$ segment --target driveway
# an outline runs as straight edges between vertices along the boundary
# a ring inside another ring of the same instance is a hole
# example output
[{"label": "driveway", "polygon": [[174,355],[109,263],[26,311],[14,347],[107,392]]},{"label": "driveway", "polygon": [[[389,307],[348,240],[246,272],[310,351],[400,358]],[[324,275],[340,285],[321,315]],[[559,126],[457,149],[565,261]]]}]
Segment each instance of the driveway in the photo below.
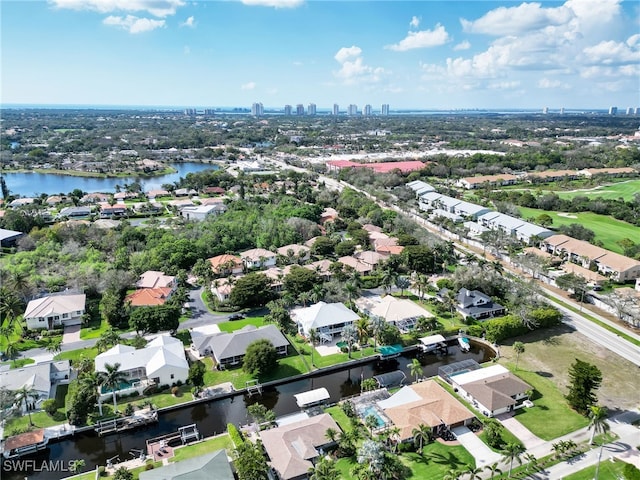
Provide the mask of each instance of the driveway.
[{"label": "driveway", "polygon": [[493,451],[472,432],[465,426],[453,428],[452,431],[456,438],[475,459],[477,468],[484,468],[484,466],[493,464],[493,463],[501,461],[502,455]]},{"label": "driveway", "polygon": [[512,411],[495,417],[502,423],[502,425],[519,439],[523,443],[527,450],[543,445],[546,442],[535,435],[523,425],[514,417]]},{"label": "driveway", "polygon": [[73,325],[65,326],[62,339],[62,344],[68,344],[80,341],[81,340],[80,336],[81,326],[81,324]]}]

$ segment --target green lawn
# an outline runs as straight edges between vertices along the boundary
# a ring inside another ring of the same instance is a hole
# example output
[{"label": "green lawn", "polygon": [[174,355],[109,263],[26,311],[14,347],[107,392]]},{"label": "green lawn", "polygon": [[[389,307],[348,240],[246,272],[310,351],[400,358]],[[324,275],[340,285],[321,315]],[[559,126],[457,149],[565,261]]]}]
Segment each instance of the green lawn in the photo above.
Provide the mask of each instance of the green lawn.
[{"label": "green lawn", "polygon": [[522,207],[518,207],[523,218],[526,219],[537,218],[540,214],[546,213],[552,217],[553,221],[552,227],[577,223],[595,232],[596,240],[600,240],[603,244],[604,248],[619,253],[623,253],[623,249],[616,242],[624,238],[637,239],[640,234],[640,228],[625,222],[610,217],[589,212],[572,213],[567,215],[575,216],[577,218],[568,218],[560,215],[556,212],[542,210]]},{"label": "green lawn", "polygon": [[223,434],[213,438],[191,445],[175,449],[175,456],[169,460],[171,462],[175,462],[184,460],[201,455],[223,449],[225,449],[229,455],[234,449],[232,441],[228,434]]},{"label": "green lawn", "polygon": [[516,417],[523,425],[540,438],[549,441],[579,429],[588,425],[588,419],[577,413],[569,407],[564,397],[552,381],[534,372],[519,370],[515,374],[534,388],[533,401],[535,407],[519,409],[516,413]]},{"label": "green lawn", "polygon": [[0,363],[0,365],[9,365],[11,369],[21,368],[22,367],[26,365],[35,363],[35,360],[34,360],[30,358],[19,358],[21,359],[16,359]]},{"label": "green lawn", "polygon": [[98,338],[107,330],[111,327],[105,319],[98,321],[89,323],[88,326],[81,328],[80,338],[84,340]]},{"label": "green lawn", "polygon": [[83,358],[87,358],[94,359],[98,354],[97,348],[85,348],[83,349],[71,350],[59,353],[54,358],[54,360],[73,360],[71,361],[76,362]]},{"label": "green lawn", "polygon": [[[43,411],[39,411],[37,412],[31,413],[31,418],[34,428],[46,428],[64,423],[64,411],[61,416],[56,414],[53,418]],[[29,415],[25,415],[23,416],[8,420],[5,427],[5,435],[8,436],[14,435],[17,430],[21,432],[27,430],[29,426]]]},{"label": "green lawn", "polygon": [[331,416],[344,432],[352,430],[352,426],[351,422],[349,418],[338,405],[336,405],[325,409],[325,413],[329,413]]},{"label": "green lawn", "polygon": [[222,332],[232,332],[240,329],[247,325],[253,325],[257,327],[265,326],[264,317],[262,316],[255,316],[233,321],[229,321],[217,324]]},{"label": "green lawn", "polygon": [[627,180],[611,184],[599,186],[595,189],[591,188],[587,188],[583,191],[567,192],[557,191],[558,196],[562,198],[573,198],[577,196],[586,196],[591,199],[592,198],[615,199],[623,198],[625,201],[629,201],[633,200],[635,194],[640,191],[640,179],[635,179],[633,180]]},{"label": "green lawn", "polygon": [[[613,462],[603,459],[600,465],[598,480],[617,480],[623,478],[622,472],[626,464],[627,463],[617,460]],[[591,480],[595,478],[596,466],[595,465],[579,471],[563,478],[566,480]]]}]

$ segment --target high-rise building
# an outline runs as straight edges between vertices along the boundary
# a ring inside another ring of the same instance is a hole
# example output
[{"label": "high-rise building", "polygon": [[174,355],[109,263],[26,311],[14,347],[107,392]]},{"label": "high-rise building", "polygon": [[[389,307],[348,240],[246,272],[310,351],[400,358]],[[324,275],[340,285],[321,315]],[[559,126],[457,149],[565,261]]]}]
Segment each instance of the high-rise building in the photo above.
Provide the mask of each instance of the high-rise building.
[{"label": "high-rise building", "polygon": [[372,112],[372,108],[370,104],[366,104],[363,109],[363,115],[366,116],[371,116]]},{"label": "high-rise building", "polygon": [[304,106],[303,104],[297,104],[296,109],[296,114],[299,115],[304,115],[305,111]]},{"label": "high-rise building", "polygon": [[215,114],[215,113],[214,109],[205,109],[204,111],[204,115],[207,116],[211,116]]},{"label": "high-rise building", "polygon": [[547,114],[549,113],[549,108],[547,107],[543,107],[542,112],[542,113],[546,115]]},{"label": "high-rise building", "polygon": [[335,116],[339,115],[339,105],[337,104],[335,104],[333,105],[332,114]]},{"label": "high-rise building", "polygon": [[192,108],[187,108],[185,109],[184,110],[184,115],[191,116],[196,115],[196,109]]},{"label": "high-rise building", "polygon": [[618,108],[614,106],[613,106],[609,108],[609,114],[612,115],[616,115],[617,113]]},{"label": "high-rise building", "polygon": [[560,109],[560,115],[564,115],[565,113],[565,109],[566,108],[562,107]]},{"label": "high-rise building", "polygon": [[640,115],[640,107],[635,107],[634,110],[634,115]]},{"label": "high-rise building", "polygon": [[253,103],[252,106],[251,110],[251,114],[254,116],[262,116],[264,113],[264,108],[262,103]]},{"label": "high-rise building", "polygon": [[357,105],[353,104],[350,104],[348,108],[348,115],[350,116],[354,116],[358,114],[358,112]]},{"label": "high-rise building", "polygon": [[292,106],[287,104],[287,105],[284,106],[284,115],[286,116],[290,116],[292,112]]},{"label": "high-rise building", "polygon": [[313,103],[309,103],[307,110],[307,114],[310,115],[316,115],[316,104]]},{"label": "high-rise building", "polygon": [[626,113],[628,115],[632,115],[633,113],[633,109],[632,107],[628,107]]},{"label": "high-rise building", "polygon": [[381,114],[384,116],[388,116],[389,114],[389,104],[382,104],[381,110]]}]

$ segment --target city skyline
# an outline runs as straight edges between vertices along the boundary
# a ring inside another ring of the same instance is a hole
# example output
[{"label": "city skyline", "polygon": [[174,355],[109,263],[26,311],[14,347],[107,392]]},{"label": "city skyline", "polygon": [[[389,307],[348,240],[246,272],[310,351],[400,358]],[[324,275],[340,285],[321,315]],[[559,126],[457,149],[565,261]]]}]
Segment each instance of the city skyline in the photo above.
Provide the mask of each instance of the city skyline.
[{"label": "city skyline", "polygon": [[395,110],[414,109],[452,110],[457,109],[607,109],[614,104],[621,111],[640,105],[640,4],[618,0],[571,0],[560,2],[465,1],[429,2],[273,0],[187,2],[182,0],[57,0],[24,2],[2,1],[1,104],[121,105],[195,107],[239,106],[248,108],[257,101],[267,108],[316,104],[319,110],[331,109],[332,105],[373,105],[374,113],[387,103]]}]

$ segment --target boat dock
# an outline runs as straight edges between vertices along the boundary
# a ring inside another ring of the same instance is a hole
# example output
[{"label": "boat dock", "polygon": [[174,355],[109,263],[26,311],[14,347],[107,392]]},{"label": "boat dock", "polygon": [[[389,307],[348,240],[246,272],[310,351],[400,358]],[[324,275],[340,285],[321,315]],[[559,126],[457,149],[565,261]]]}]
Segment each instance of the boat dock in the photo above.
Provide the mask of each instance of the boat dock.
[{"label": "boat dock", "polygon": [[116,417],[109,419],[99,421],[95,428],[96,433],[100,436],[117,433],[153,423],[158,421],[158,415],[156,410],[147,408],[134,413],[133,415],[125,417]]}]

